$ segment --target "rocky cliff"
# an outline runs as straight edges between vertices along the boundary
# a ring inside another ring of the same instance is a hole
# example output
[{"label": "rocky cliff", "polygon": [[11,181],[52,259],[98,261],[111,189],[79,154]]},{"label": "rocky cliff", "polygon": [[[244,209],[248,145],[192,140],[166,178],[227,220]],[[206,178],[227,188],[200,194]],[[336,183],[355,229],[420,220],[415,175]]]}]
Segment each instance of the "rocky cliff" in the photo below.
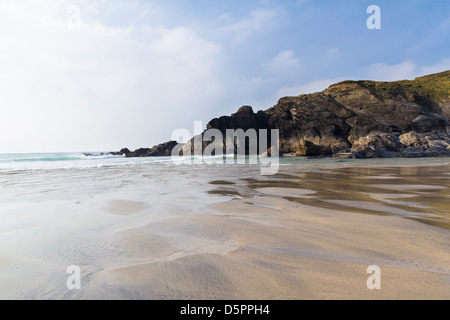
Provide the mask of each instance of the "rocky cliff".
[{"label": "rocky cliff", "polygon": [[[254,112],[252,108],[247,106],[242,107],[233,115],[214,119],[207,125],[207,129],[218,129],[224,134],[227,129],[280,129],[280,154],[301,156],[330,156],[336,154],[347,154],[355,158],[396,157],[450,156],[450,70],[440,73],[418,78],[411,81],[380,82],[368,81],[345,81],[331,86],[322,92],[281,98],[275,106],[265,111]],[[154,156],[169,155],[176,144],[174,141],[148,149],[140,149],[134,152],[123,152],[128,156]],[[185,153],[190,150],[185,148]]]}]

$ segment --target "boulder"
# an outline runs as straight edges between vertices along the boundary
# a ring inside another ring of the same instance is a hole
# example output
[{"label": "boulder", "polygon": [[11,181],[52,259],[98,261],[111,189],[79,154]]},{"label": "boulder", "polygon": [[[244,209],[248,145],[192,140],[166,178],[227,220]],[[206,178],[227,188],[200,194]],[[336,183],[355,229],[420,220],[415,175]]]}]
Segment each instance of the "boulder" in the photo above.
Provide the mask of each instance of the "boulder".
[{"label": "boulder", "polygon": [[415,132],[409,132],[399,136],[399,140],[401,144],[402,144],[406,147],[416,147],[420,145],[419,135]]},{"label": "boulder", "polygon": [[127,155],[131,153],[131,152],[128,148],[125,148],[121,149],[119,153],[127,156]]},{"label": "boulder", "polygon": [[331,148],[315,145],[315,144],[309,141],[303,140],[301,140],[296,151],[295,155],[298,156],[315,157],[330,156],[332,155]]}]

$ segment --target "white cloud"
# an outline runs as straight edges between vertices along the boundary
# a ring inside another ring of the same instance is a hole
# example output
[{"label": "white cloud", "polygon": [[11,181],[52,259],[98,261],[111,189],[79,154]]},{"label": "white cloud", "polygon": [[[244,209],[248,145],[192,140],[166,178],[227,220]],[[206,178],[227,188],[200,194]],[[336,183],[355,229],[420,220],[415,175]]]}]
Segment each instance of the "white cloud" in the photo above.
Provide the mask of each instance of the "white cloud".
[{"label": "white cloud", "polygon": [[366,77],[371,80],[382,81],[411,80],[417,77],[440,72],[445,71],[450,69],[450,57],[437,62],[432,65],[426,65],[420,66],[416,64],[411,61],[407,61],[396,64],[390,65],[382,63],[371,64],[365,72]]},{"label": "white cloud", "polygon": [[327,50],[327,54],[330,56],[335,56],[340,54],[340,49],[336,47],[332,48],[331,48]]},{"label": "white cloud", "polygon": [[277,98],[288,96],[297,96],[303,94],[313,93],[320,92],[326,89],[333,84],[337,83],[344,80],[344,78],[338,78],[334,79],[325,79],[312,81],[301,85],[297,85],[290,87],[283,87],[278,90],[276,94]]},{"label": "white cloud", "polygon": [[288,96],[297,96],[301,94],[320,92],[326,89],[333,84],[346,80],[364,80],[387,81],[403,80],[406,79],[411,80],[418,77],[434,73],[438,73],[443,71],[450,70],[450,59],[444,59],[432,65],[418,66],[409,60],[398,64],[392,65],[381,63],[372,64],[364,70],[362,76],[355,78],[357,77],[326,79],[316,80],[299,85],[295,85],[288,87],[283,87],[277,90],[275,97],[277,98]]},{"label": "white cloud", "polygon": [[378,63],[370,65],[367,71],[367,75],[371,80],[384,81],[393,81],[398,80],[411,79],[415,77],[416,73],[416,65],[410,61],[406,61],[395,65],[389,65],[382,63]]},{"label": "white cloud", "polygon": [[[382,63],[373,64],[364,70],[362,77],[357,78],[353,77],[354,80],[364,80],[387,81],[403,80],[406,79],[411,80],[418,77],[434,73],[442,72],[450,69],[450,59],[444,59],[432,65],[417,66],[417,65],[410,61],[403,62],[395,65],[390,65]],[[299,85],[289,86],[291,87],[283,87],[277,90],[275,97],[277,99],[287,96],[297,96],[301,94],[320,92],[326,89],[333,84],[346,80],[351,80],[351,78],[346,78],[340,77],[340,78],[316,80]]]},{"label": "white cloud", "polygon": [[[194,120],[216,100],[222,89],[220,81],[216,77],[216,59],[221,49],[219,45],[202,38],[189,28],[141,27],[117,27],[83,18],[86,13],[80,4],[83,21],[81,28],[72,30],[67,27],[68,14],[66,10],[74,1],[22,1],[18,2],[0,1],[0,106],[2,113],[0,120],[0,152],[66,151],[113,150],[126,146],[133,148],[148,146],[167,140],[173,130]],[[92,2],[88,10],[94,11]],[[191,112],[194,105],[196,113]]]},{"label": "white cloud", "polygon": [[279,70],[283,71],[287,69],[299,67],[299,59],[295,57],[294,51],[290,50],[285,50],[281,52],[271,61],[270,68],[277,71]]},{"label": "white cloud", "polygon": [[274,10],[264,9],[258,9],[250,12],[249,16],[234,23],[224,28],[228,32],[232,34],[234,44],[240,44],[248,40],[252,36],[259,33],[265,32],[273,28],[276,24],[276,18],[277,14]]},{"label": "white cloud", "polygon": [[450,58],[448,58],[440,61],[433,65],[429,66],[422,66],[420,69],[420,75],[425,75],[443,72],[443,71],[450,70]]}]

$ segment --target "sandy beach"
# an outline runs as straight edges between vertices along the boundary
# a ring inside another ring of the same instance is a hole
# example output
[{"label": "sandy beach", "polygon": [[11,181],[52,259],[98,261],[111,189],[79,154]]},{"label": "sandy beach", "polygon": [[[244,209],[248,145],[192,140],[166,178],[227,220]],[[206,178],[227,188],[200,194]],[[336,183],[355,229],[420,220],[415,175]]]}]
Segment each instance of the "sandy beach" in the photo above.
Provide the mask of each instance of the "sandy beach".
[{"label": "sandy beach", "polygon": [[[353,161],[321,160],[282,163],[278,176],[260,176],[258,166],[200,165],[196,166],[152,165],[137,164],[127,169],[106,167],[100,169],[19,173],[8,177],[11,192],[23,192],[1,196],[0,265],[0,298],[12,299],[260,299],[278,300],[319,299],[450,299],[450,165],[445,157],[435,159]],[[81,290],[68,290],[66,269],[70,264],[81,267]],[[367,268],[373,264],[381,268],[381,290],[369,290],[366,284],[368,277]],[[40,185],[32,188],[32,180]]]},{"label": "sandy beach", "polygon": [[[286,299],[296,313],[304,312],[297,300],[450,300],[450,0],[444,1],[220,1],[116,0],[112,1],[62,0],[0,0],[0,300],[151,300],[163,310],[148,310],[149,317],[161,313],[168,318],[259,315],[275,318],[290,318],[290,310],[280,307]],[[262,310],[251,301],[261,301],[272,310]]]}]

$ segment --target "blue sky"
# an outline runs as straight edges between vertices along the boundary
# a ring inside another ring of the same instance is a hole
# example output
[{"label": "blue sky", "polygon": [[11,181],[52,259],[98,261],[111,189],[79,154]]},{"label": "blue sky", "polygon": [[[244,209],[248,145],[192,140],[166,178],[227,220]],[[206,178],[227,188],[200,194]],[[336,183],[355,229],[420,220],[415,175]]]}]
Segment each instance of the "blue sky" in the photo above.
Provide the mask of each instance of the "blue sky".
[{"label": "blue sky", "polygon": [[[450,0],[424,1],[398,0],[384,1],[325,0],[245,1],[178,0],[174,1],[76,0],[0,0],[0,107],[3,115],[0,119],[0,152],[95,151],[147,147],[169,140],[173,131],[179,128],[193,129],[193,121],[202,120],[205,125],[210,118],[233,113],[242,105],[251,105],[257,110],[270,108],[282,96],[321,91],[333,83],[348,79],[395,80],[406,79],[450,69]],[[381,8],[381,30],[369,30],[365,24],[370,15],[366,11],[371,4]]]}]

